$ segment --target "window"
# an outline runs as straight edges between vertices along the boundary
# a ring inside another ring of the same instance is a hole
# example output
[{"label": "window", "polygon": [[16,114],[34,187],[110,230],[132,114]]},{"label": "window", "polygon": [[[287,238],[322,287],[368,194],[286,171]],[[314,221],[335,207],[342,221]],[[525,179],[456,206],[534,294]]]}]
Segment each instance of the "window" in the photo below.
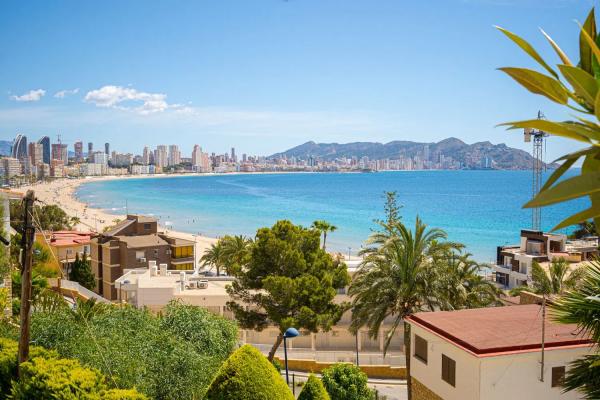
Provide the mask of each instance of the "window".
[{"label": "window", "polygon": [[455,375],[456,365],[455,361],[445,355],[442,354],[442,379],[446,382],[454,387],[455,385]]},{"label": "window", "polygon": [[143,251],[136,251],[136,259],[139,260],[143,258],[145,258],[145,252]]},{"label": "window", "polygon": [[150,230],[151,228],[151,224],[147,223],[144,223],[144,230]]},{"label": "window", "polygon": [[551,387],[562,387],[565,375],[565,366],[560,366],[558,367],[553,367],[551,371],[552,374],[551,379]]},{"label": "window", "polygon": [[415,358],[416,358],[422,361],[426,364],[427,364],[428,350],[427,345],[428,347],[428,344],[426,340],[415,334],[414,339],[414,354]]}]

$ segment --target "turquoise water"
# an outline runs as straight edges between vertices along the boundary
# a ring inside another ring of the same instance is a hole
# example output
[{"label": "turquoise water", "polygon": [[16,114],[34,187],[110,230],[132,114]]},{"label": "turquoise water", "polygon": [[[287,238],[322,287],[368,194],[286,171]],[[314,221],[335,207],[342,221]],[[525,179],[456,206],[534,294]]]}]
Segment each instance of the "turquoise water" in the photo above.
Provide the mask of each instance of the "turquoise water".
[{"label": "turquoise water", "polygon": [[[338,230],[328,236],[328,248],[356,254],[374,226],[372,220],[383,217],[384,191],[397,191],[404,221],[412,224],[417,214],[430,226],[442,228],[447,231],[450,240],[464,243],[478,261],[489,261],[495,257],[496,246],[518,242],[519,229],[531,227],[531,211],[520,208],[530,197],[532,172],[528,171],[397,171],[366,174],[334,173],[258,174],[222,175],[134,179],[92,182],[80,186],[77,192],[78,198],[93,207],[117,214],[123,214],[126,202],[130,213],[152,214],[160,218],[161,223],[171,222],[172,229],[216,237],[225,234],[253,235],[259,227],[271,225],[279,219],[289,219],[296,223],[308,225],[314,220],[323,219],[337,226]],[[586,206],[586,200],[579,200],[542,210],[543,228],[548,229],[580,207]]]}]

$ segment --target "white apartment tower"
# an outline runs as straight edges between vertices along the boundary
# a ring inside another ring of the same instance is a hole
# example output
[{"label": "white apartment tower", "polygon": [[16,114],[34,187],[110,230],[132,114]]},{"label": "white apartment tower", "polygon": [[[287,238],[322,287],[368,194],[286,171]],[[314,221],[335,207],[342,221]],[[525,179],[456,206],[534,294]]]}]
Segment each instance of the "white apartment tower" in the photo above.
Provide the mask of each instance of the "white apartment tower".
[{"label": "white apartment tower", "polygon": [[162,168],[166,167],[167,165],[167,146],[165,145],[158,145],[155,151],[154,152],[154,162],[155,166]]},{"label": "white apartment tower", "polygon": [[176,145],[170,145],[169,147],[168,160],[168,165],[171,166],[177,165],[181,163],[181,152],[179,151],[179,147]]}]

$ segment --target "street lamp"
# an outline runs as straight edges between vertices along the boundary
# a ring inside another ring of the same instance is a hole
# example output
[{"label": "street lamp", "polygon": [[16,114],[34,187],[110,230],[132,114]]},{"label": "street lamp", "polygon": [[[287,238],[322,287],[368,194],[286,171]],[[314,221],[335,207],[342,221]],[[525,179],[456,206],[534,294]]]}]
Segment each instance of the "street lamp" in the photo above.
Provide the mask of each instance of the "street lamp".
[{"label": "street lamp", "polygon": [[286,339],[289,338],[291,339],[300,335],[296,328],[291,327],[286,330],[283,336],[284,344],[284,355],[285,361],[286,377],[286,381],[289,386],[289,375],[288,369],[287,348],[287,343]]}]

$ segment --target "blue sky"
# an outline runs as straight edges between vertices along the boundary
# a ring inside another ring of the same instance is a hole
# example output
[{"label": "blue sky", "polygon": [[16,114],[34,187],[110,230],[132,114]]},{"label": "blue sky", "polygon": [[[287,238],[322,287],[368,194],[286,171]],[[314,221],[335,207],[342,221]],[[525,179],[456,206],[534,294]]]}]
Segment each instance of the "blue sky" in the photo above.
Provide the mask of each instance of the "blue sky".
[{"label": "blue sky", "polygon": [[[61,134],[65,141],[93,141],[97,147],[108,140],[115,149],[140,153],[143,145],[178,143],[186,154],[196,142],[209,151],[223,152],[235,145],[238,153],[269,154],[310,140],[329,142],[410,140],[435,141],[454,135],[469,143],[486,140],[527,149],[520,134],[493,127],[503,121],[534,117],[541,108],[551,120],[569,117],[562,109],[523,90],[495,68],[503,66],[535,67],[535,63],[492,27],[495,23],[526,37],[553,64],[557,60],[537,28],[542,26],[575,61],[577,57],[578,20],[582,21],[594,2],[583,0],[443,0],[436,1],[226,0],[221,1],[173,1],[35,2],[3,1],[0,5],[0,138],[11,139],[20,131],[33,138]],[[558,156],[575,145],[553,137],[548,144],[548,158]]]}]

